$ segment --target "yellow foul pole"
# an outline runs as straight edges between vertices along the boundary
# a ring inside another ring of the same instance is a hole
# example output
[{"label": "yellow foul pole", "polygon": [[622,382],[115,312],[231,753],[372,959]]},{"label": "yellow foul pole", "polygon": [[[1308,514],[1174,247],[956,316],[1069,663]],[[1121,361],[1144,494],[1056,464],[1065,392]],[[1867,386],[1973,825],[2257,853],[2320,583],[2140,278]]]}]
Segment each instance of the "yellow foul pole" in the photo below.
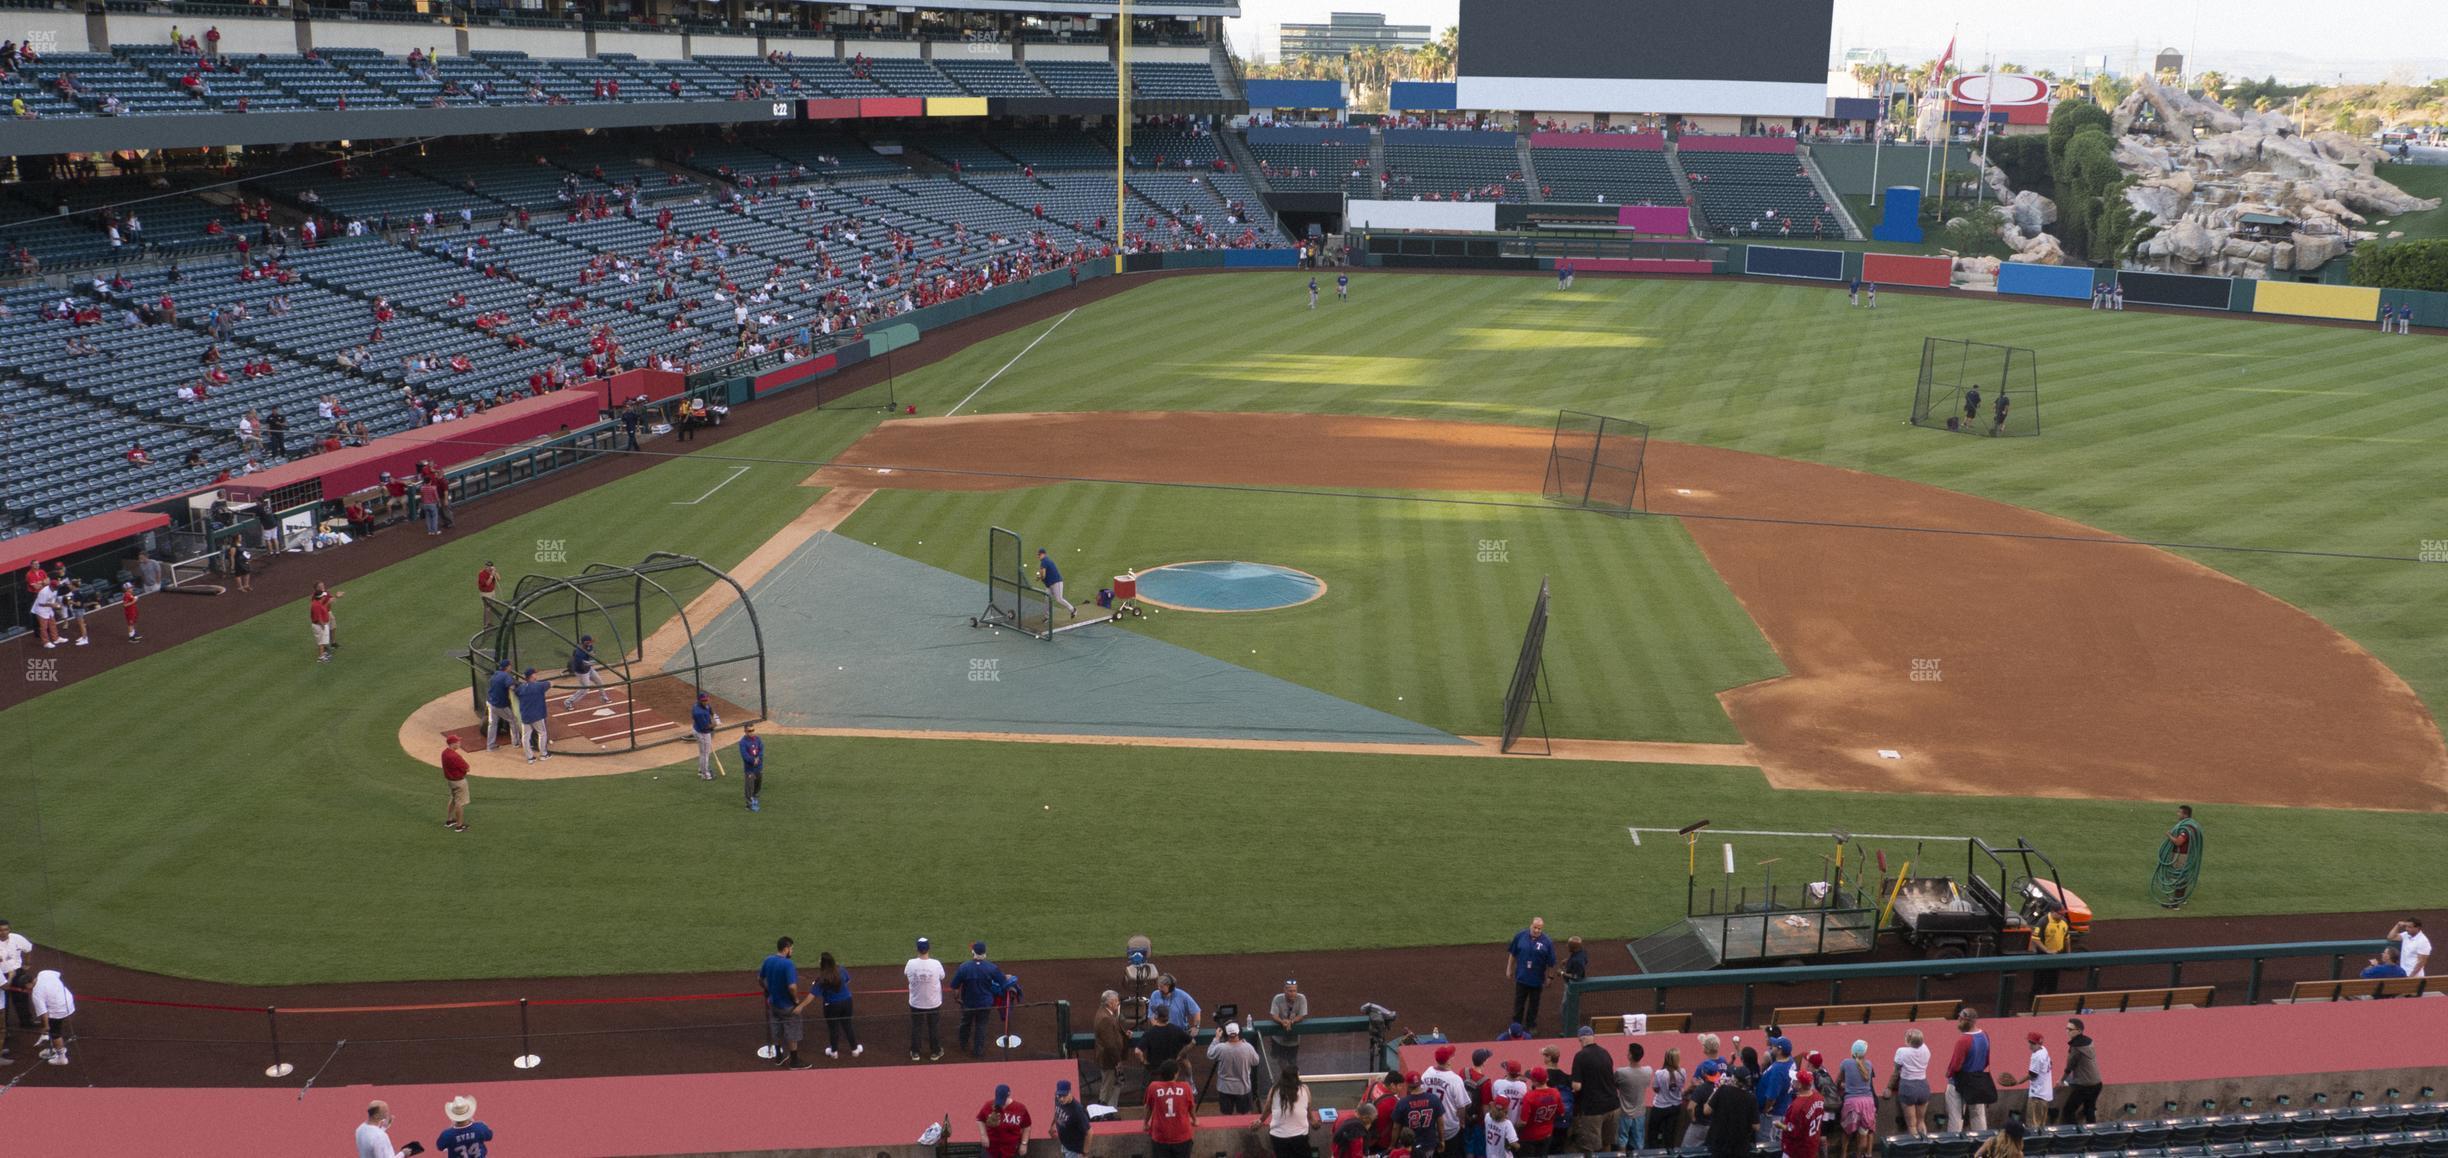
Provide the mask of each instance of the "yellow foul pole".
[{"label": "yellow foul pole", "polygon": [[1132,30],[1130,0],[1119,0],[1118,9],[1119,34],[1117,59],[1116,188],[1116,209],[1113,222],[1114,232],[1113,272],[1118,274],[1124,271],[1124,239],[1128,214],[1126,168],[1131,126],[1131,91],[1130,53]]}]

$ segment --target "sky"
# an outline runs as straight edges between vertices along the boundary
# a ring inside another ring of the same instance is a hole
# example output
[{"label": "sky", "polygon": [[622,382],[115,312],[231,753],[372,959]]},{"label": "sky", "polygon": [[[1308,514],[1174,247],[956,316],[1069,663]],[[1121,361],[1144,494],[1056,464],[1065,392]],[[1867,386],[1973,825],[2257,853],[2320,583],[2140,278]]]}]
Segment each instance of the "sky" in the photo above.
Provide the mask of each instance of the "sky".
[{"label": "sky", "polygon": [[[1934,58],[1959,26],[1959,53],[1976,61],[1985,53],[2030,67],[2072,68],[2082,57],[2103,56],[2120,72],[2170,45],[2186,52],[2189,65],[2244,76],[2276,75],[2292,81],[2417,81],[2448,75],[2448,20],[2421,14],[2439,0],[2392,7],[2402,18],[2379,33],[2372,21],[2355,19],[2342,26],[2356,30],[2352,41],[2317,31],[2305,16],[2320,9],[2301,0],[2162,0],[2148,5],[2126,0],[2033,0],[2010,4],[1977,4],[1956,0],[1835,0],[1835,38],[1831,57],[1851,48],[1885,49],[1894,60]],[[1458,0],[1238,0],[1244,18],[1227,23],[1235,50],[1273,59],[1280,22],[1323,22],[1331,10],[1382,11],[1392,23],[1425,24],[1440,29],[1457,21]],[[1723,0],[1678,0],[1712,4]]]}]

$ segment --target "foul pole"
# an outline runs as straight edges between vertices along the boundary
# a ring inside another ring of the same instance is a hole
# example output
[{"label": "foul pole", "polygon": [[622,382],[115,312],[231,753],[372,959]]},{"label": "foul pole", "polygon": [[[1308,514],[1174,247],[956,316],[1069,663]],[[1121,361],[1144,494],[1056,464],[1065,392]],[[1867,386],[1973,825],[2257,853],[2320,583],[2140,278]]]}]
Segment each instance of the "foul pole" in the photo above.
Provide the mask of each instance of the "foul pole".
[{"label": "foul pole", "polygon": [[1113,273],[1124,273],[1124,238],[1126,234],[1128,211],[1126,178],[1127,152],[1130,141],[1132,89],[1130,67],[1132,24],[1130,0],[1119,0],[1118,17],[1119,30],[1117,64],[1116,185],[1116,205],[1114,224]]}]

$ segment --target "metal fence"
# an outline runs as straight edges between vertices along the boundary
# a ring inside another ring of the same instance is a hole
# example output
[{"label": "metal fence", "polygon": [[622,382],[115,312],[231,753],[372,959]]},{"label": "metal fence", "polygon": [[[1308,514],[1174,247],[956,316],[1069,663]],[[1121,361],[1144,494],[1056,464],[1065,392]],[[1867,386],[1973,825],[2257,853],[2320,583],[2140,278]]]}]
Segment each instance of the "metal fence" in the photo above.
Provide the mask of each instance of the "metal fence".
[{"label": "metal fence", "polygon": [[2284,988],[2300,981],[2334,980],[2347,975],[2348,962],[2375,955],[2389,943],[2373,940],[2181,947],[2074,953],[2050,957],[2028,955],[1604,976],[1566,984],[1561,1023],[1571,1025],[1621,1013],[1692,1012],[1696,1023],[1738,1027],[1761,1025],[1767,1012],[1778,1006],[1957,999],[1991,1014],[2015,1014],[2028,1007],[2031,983],[2046,973],[2062,993],[2202,984],[2213,986],[2225,1004],[2255,1004],[2284,994]]}]

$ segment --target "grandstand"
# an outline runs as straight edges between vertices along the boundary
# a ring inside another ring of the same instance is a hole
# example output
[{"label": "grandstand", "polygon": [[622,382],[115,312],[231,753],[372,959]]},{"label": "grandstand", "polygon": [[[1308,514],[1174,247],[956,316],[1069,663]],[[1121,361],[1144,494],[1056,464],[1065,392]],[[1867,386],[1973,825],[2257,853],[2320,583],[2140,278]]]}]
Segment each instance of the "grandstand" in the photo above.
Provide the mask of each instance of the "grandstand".
[{"label": "grandstand", "polygon": [[1538,134],[1532,138],[1532,163],[1540,188],[1537,200],[1553,202],[1608,203],[1635,205],[1675,205],[1684,203],[1684,195],[1661,138],[1651,135],[1612,135]]},{"label": "grandstand", "polygon": [[1806,160],[1795,153],[1792,140],[1780,138],[1718,138],[1686,136],[1677,144],[1677,162],[1690,180],[1693,194],[1712,233],[1729,237],[1794,237],[1840,240],[1846,236],[1843,215],[1827,203],[1810,177]]},{"label": "grandstand", "polygon": [[1385,172],[1391,175],[1391,194],[1399,199],[1407,196],[1438,200],[1524,201],[1528,191],[1514,136],[1507,134],[1460,133],[1412,130],[1390,130],[1386,133]]}]

